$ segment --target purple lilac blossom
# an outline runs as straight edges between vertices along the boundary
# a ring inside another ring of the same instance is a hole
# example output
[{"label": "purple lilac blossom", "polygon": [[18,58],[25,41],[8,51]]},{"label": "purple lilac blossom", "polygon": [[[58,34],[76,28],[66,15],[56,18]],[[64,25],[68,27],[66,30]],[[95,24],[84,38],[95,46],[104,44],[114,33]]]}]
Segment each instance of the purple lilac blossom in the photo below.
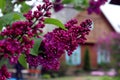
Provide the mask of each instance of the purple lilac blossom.
[{"label": "purple lilac blossom", "polygon": [[9,73],[5,65],[3,65],[0,70],[0,80],[5,80],[11,77],[11,73]]},{"label": "purple lilac blossom", "polygon": [[[68,55],[71,55],[78,45],[84,43],[86,39],[85,36],[86,35],[89,33],[92,22],[90,19],[86,20],[79,25],[77,25],[77,20],[74,19],[69,21],[65,24],[65,26],[67,30],[64,30],[60,28],[53,30],[53,32],[50,32],[45,35],[42,42],[40,46],[40,51],[38,56],[36,56],[30,55],[30,50],[33,46],[34,42],[32,39],[33,37],[38,36],[39,36],[39,33],[42,33],[42,29],[45,25],[44,26],[44,21],[45,17],[50,17],[51,14],[49,10],[52,6],[52,4],[48,1],[50,0],[44,0],[45,4],[37,6],[37,10],[33,12],[31,11],[25,14],[24,15],[26,19],[26,21],[18,21],[11,24],[13,25],[8,25],[5,30],[3,30],[0,34],[1,36],[6,37],[2,40],[0,40],[0,54],[1,57],[2,55],[6,58],[8,58],[11,63],[16,63],[19,57],[22,53],[25,53],[27,62],[28,62],[30,66],[32,66],[36,67],[39,65],[41,65],[47,69],[55,69],[55,70],[59,69],[60,62],[59,60],[61,56],[61,55],[65,53],[65,49],[68,53]],[[0,73],[2,73],[1,71]]]},{"label": "purple lilac blossom", "polygon": [[55,0],[53,4],[54,11],[57,12],[64,8],[63,3],[62,5],[62,0]]},{"label": "purple lilac blossom", "polygon": [[[4,39],[2,40],[0,40],[0,54],[1,52],[0,56],[3,56],[4,57],[9,59],[10,63],[16,63],[19,57],[22,53],[29,54],[30,54],[30,49],[33,47],[34,43],[33,37],[38,36],[39,36],[40,33],[42,33],[42,27],[43,29],[45,25],[44,24],[44,20],[46,17],[50,17],[51,14],[49,10],[52,6],[52,3],[48,0],[44,0],[44,4],[42,5],[37,6],[37,10],[32,12],[32,11],[27,12],[29,13],[24,14],[24,17],[27,19],[24,21],[18,21],[14,22],[10,25],[8,25],[7,24],[6,29],[4,29],[1,33],[0,31],[0,36],[4,37]],[[1,57],[0,58],[1,60]]]},{"label": "purple lilac blossom", "polygon": [[[22,49],[21,48],[20,44],[17,40],[9,38],[1,40],[0,41],[0,52],[3,53],[4,53],[4,57],[7,58],[9,58],[11,64],[12,63],[16,63],[16,60],[13,59],[18,59],[17,55],[18,56],[19,56],[21,52]],[[17,54],[16,55],[16,53],[17,53]]]},{"label": "purple lilac blossom", "polygon": [[[61,56],[61,55],[65,53],[65,49],[68,53],[68,55],[71,55],[74,50],[75,50],[78,45],[79,44],[80,44],[84,43],[86,39],[85,36],[86,34],[87,36],[90,30],[91,24],[92,26],[92,21],[89,19],[86,20],[79,25],[75,25],[77,24],[77,20],[76,19],[72,19],[74,20],[71,20],[65,24],[65,25],[67,29],[68,30],[64,30],[59,28],[54,29],[53,32],[49,32],[45,35],[40,47],[40,51],[43,51],[39,53],[39,56],[35,56],[37,57],[30,55],[28,55],[27,58],[28,63],[32,66],[33,66],[37,67],[35,66],[42,65],[44,68],[49,69],[57,69],[55,70],[59,69],[60,62],[59,60]],[[34,60],[34,64],[33,62]]]},{"label": "purple lilac blossom", "polygon": [[91,0],[89,1],[88,14],[92,14],[90,13],[94,12],[98,14],[100,13],[100,6],[104,4],[106,4],[104,3],[108,1],[106,0]]}]

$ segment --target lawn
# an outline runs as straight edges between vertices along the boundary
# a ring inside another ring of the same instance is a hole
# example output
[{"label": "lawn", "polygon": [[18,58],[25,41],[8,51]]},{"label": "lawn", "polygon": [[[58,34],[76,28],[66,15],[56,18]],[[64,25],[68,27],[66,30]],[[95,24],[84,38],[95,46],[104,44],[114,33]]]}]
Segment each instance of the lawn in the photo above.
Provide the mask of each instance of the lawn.
[{"label": "lawn", "polygon": [[[120,76],[119,78],[106,76],[89,76],[85,75],[87,76],[76,76],[76,77],[74,76],[70,76],[57,78],[48,79],[44,79],[38,78],[40,79],[36,78],[28,78],[24,80],[120,80]],[[10,80],[12,80],[11,78]]]},{"label": "lawn", "polygon": [[115,80],[111,77],[105,76],[81,76],[77,77],[64,77],[52,79],[48,79],[51,80]]}]

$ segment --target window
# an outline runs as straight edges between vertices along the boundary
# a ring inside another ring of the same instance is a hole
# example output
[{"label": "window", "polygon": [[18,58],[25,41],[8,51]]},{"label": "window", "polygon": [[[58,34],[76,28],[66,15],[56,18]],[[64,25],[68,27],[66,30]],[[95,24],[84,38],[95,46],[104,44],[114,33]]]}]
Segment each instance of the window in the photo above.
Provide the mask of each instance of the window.
[{"label": "window", "polygon": [[67,51],[66,53],[66,57],[65,55],[66,59],[66,63],[69,65],[80,65],[81,61],[81,50],[79,45],[76,50],[73,51],[72,55],[68,56]]},{"label": "window", "polygon": [[109,51],[108,51],[104,49],[99,49],[97,53],[97,60],[98,64],[105,63],[109,63],[110,61],[110,55]]}]

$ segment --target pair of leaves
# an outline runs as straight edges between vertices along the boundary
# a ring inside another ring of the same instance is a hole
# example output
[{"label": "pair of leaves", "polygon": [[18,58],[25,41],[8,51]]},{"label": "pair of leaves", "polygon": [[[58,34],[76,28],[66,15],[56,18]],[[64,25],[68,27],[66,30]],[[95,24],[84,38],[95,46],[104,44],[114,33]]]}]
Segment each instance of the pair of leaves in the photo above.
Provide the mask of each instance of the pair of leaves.
[{"label": "pair of leaves", "polygon": [[[30,54],[34,56],[38,56],[38,50],[40,46],[40,44],[42,40],[41,38],[34,38],[35,43],[34,44],[33,48],[31,49],[31,53]],[[26,60],[26,55],[25,54],[21,54],[18,60],[21,65],[25,68],[28,68],[28,64]]]}]

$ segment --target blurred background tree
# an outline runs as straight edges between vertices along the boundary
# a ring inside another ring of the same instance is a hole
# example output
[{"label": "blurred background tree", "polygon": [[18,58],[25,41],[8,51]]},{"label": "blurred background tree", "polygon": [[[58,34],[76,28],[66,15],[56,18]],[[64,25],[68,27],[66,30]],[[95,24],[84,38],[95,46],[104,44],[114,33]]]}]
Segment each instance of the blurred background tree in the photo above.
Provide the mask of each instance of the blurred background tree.
[{"label": "blurred background tree", "polygon": [[98,42],[97,46],[98,44],[98,48],[99,47],[106,50],[110,52],[111,64],[112,67],[116,69],[117,72],[120,76],[120,55],[119,57],[120,53],[120,33],[112,33],[108,35],[107,34],[105,38],[101,38]]},{"label": "blurred background tree", "polygon": [[90,59],[90,55],[88,47],[87,46],[84,54],[84,64],[83,68],[84,70],[89,72],[91,69]]}]

